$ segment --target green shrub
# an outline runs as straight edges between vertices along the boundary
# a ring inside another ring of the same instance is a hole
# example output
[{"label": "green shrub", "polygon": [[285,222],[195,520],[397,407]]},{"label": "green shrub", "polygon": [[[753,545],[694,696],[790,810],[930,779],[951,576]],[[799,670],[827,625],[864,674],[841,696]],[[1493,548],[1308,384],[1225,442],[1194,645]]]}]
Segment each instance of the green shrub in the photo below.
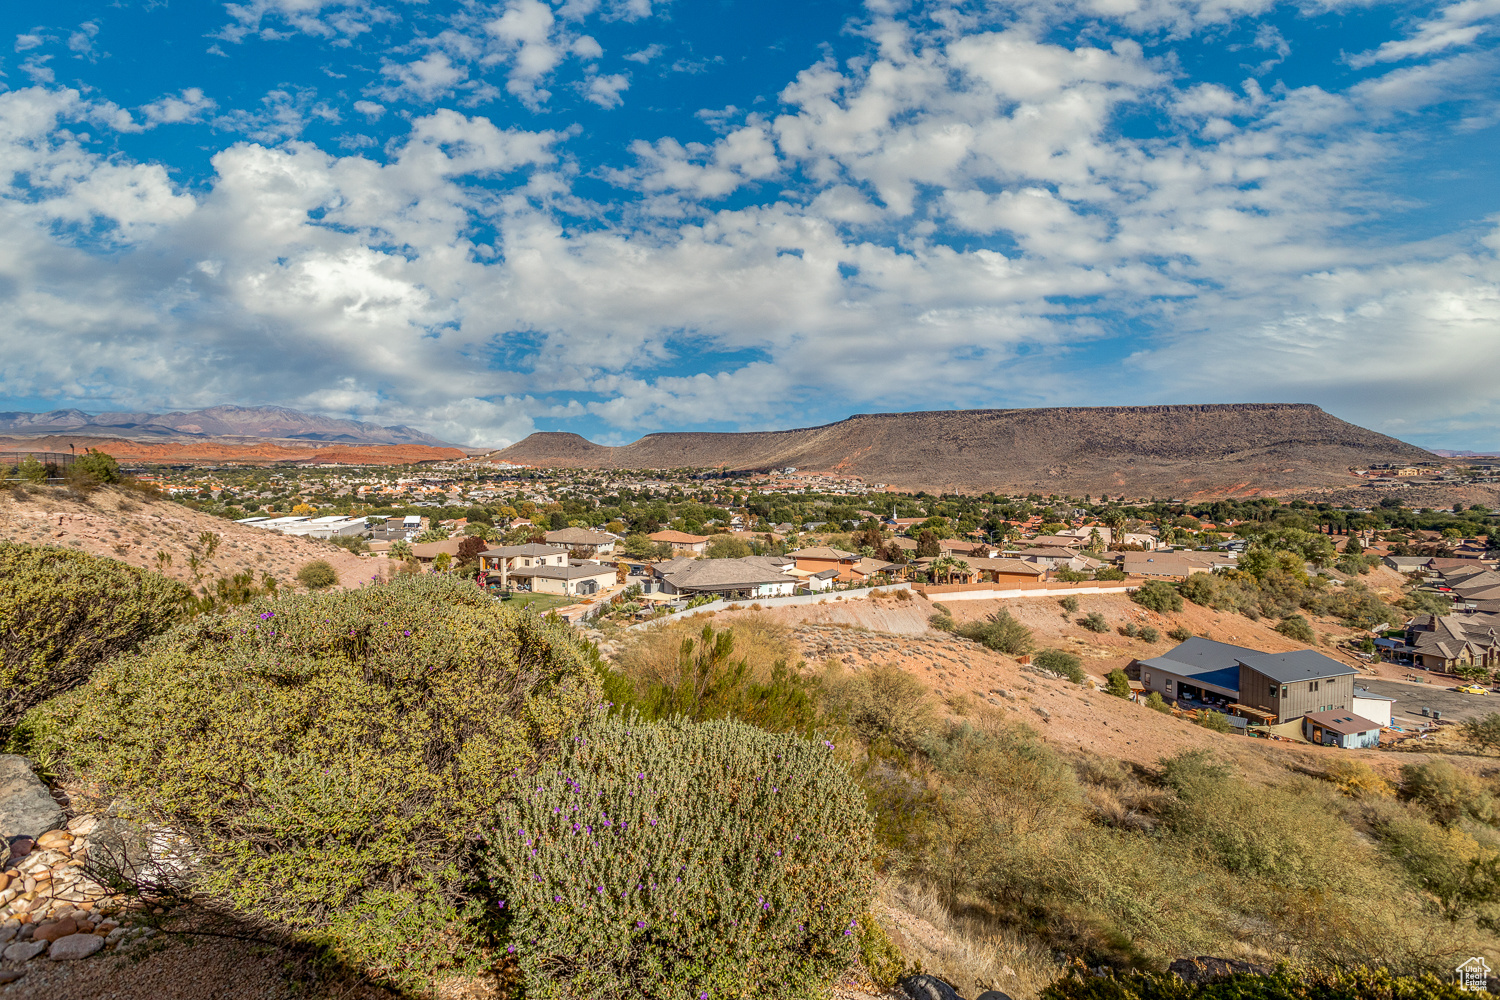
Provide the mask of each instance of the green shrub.
[{"label": "green shrub", "polygon": [[1105,633],[1111,629],[1107,621],[1100,612],[1092,612],[1077,621],[1078,625],[1094,633]]},{"label": "green shrub", "polygon": [[1054,570],[1053,575],[1054,579],[1060,582],[1084,582],[1091,578],[1089,573],[1083,571],[1075,570],[1065,565]]},{"label": "green shrub", "polygon": [[734,658],[736,632],[729,630],[716,632],[706,624],[697,638],[685,637],[679,647],[676,675],[636,684],[627,693],[607,682],[605,687],[623,696],[614,699],[614,715],[636,713],[648,720],[682,717],[692,721],[735,719],[775,732],[793,731],[807,735],[826,727],[817,705],[814,683],[788,667],[784,658],[774,661],[765,680],[756,680],[747,657]]},{"label": "green shrub", "polygon": [[112,660],[84,687],[39,708],[39,728],[76,770],[127,797],[149,816],[190,834],[201,860],[192,890],[327,944],[341,959],[398,983],[420,985],[442,966],[476,967],[478,936],[467,894],[471,846],[516,774],[536,767],[599,702],[597,682],[567,626],[493,603],[474,586],[443,577],[411,577],[363,590],[298,596],[195,619],[132,656]]},{"label": "green shrub", "polygon": [[827,986],[857,955],[858,918],[869,908],[873,887],[873,837],[862,794],[827,746],[730,722],[646,722],[610,719],[575,736],[560,761],[530,778],[527,792],[503,803],[483,851],[483,866],[503,922],[501,933],[528,996],[737,997],[806,997]]},{"label": "green shrub", "polygon": [[888,988],[892,987],[901,979],[919,971],[919,967],[908,961],[883,928],[870,913],[864,913],[858,917],[858,945],[861,964],[876,984]]},{"label": "green shrub", "polygon": [[1492,752],[1500,747],[1500,712],[1492,712],[1485,716],[1462,723],[1460,728],[1466,738],[1483,750]]},{"label": "green shrub", "polygon": [[1161,638],[1160,632],[1155,628],[1149,625],[1140,627],[1137,633],[1137,637],[1142,641],[1148,644],[1153,644],[1159,642]]},{"label": "green shrub", "polygon": [[1436,825],[1417,818],[1398,818],[1380,826],[1378,831],[1386,851],[1405,871],[1412,882],[1433,898],[1440,914],[1451,923],[1473,915],[1492,928],[1500,911],[1500,853],[1492,846],[1483,846],[1468,832],[1460,828]]},{"label": "green shrub", "polygon": [[1032,631],[1018,621],[1006,609],[1000,609],[982,621],[966,622],[956,628],[957,635],[980,643],[988,648],[1013,656],[1024,654],[1032,649]]},{"label": "green shrub", "polygon": [[939,612],[929,616],[928,621],[928,625],[935,630],[949,632],[954,632],[958,629],[955,621],[950,615]]},{"label": "green shrub", "polygon": [[48,467],[39,461],[34,455],[28,454],[17,468],[17,473],[20,479],[27,483],[34,485],[44,484],[48,480],[50,473]]},{"label": "green shrub", "polygon": [[1172,710],[1170,706],[1164,700],[1159,692],[1152,691],[1147,698],[1145,704],[1151,709],[1166,714],[1171,714]]},{"label": "green shrub", "polygon": [[1167,636],[1177,642],[1183,642],[1195,635],[1192,631],[1183,626],[1179,625],[1168,631]]},{"label": "green shrub", "polygon": [[1123,670],[1117,668],[1106,674],[1106,690],[1108,694],[1122,698],[1129,698],[1131,691],[1128,677]]},{"label": "green shrub", "polygon": [[740,558],[751,556],[752,550],[748,543],[731,535],[716,535],[706,545],[705,557],[709,559]]},{"label": "green shrub", "polygon": [[370,548],[369,541],[360,535],[335,535],[328,540],[335,546],[357,554],[368,552]]},{"label": "green shrub", "polygon": [[1183,603],[1182,598],[1176,588],[1166,581],[1148,581],[1130,594],[1131,599],[1142,606],[1159,613],[1182,611]]},{"label": "green shrub", "polygon": [[1094,572],[1093,578],[1097,581],[1118,581],[1125,580],[1127,576],[1123,569],[1118,566],[1109,565],[1101,567]]},{"label": "green shrub", "polygon": [[1135,638],[1138,632],[1137,626],[1132,622],[1127,622],[1126,624],[1119,626],[1117,630],[1122,636]]},{"label": "green shrub", "polygon": [[1300,642],[1311,643],[1315,641],[1316,636],[1307,619],[1299,614],[1292,614],[1285,618],[1276,628],[1277,632]]},{"label": "green shrub", "polygon": [[1082,662],[1080,657],[1059,649],[1044,649],[1033,658],[1033,664],[1041,669],[1067,678],[1075,683],[1084,683],[1085,675],[1081,666]]},{"label": "green shrub", "polygon": [[1333,762],[1325,773],[1325,777],[1345,794],[1353,798],[1379,798],[1393,796],[1393,790],[1388,782],[1376,772],[1368,762],[1362,760],[1347,759]]},{"label": "green shrub", "polygon": [[1065,612],[1072,613],[1077,612],[1079,605],[1076,597],[1072,596],[1065,596],[1058,601]]},{"label": "green shrub", "polygon": [[338,576],[331,564],[324,560],[315,560],[303,565],[298,571],[296,577],[297,581],[310,590],[322,590],[338,584]]},{"label": "green shrub", "polygon": [[140,643],[168,629],[176,621],[190,595],[188,588],[165,577],[112,560],[64,549],[0,542],[0,740],[4,739],[25,712],[46,699],[82,684],[93,670],[108,659],[136,648]]},{"label": "green shrub", "polygon": [[1197,719],[1197,724],[1201,727],[1220,733],[1229,733],[1234,730],[1224,713],[1205,709],[1200,712]]},{"label": "green shrub", "polygon": [[1485,823],[1494,818],[1494,805],[1486,789],[1479,780],[1441,759],[1434,759],[1422,764],[1411,764],[1403,766],[1401,771],[1403,796],[1423,806],[1437,822],[1451,826],[1466,814]]},{"label": "green shrub", "polygon": [[[1161,761],[1163,782],[1177,794],[1167,813],[1172,839],[1185,849],[1204,851],[1229,873],[1291,891],[1335,892],[1357,869],[1360,847],[1349,825],[1332,821],[1327,785],[1311,781],[1289,786],[1261,786],[1242,779],[1204,750],[1193,750]],[[1253,814],[1253,823],[1244,819]]]},{"label": "green shrub", "polygon": [[103,485],[116,483],[121,480],[120,466],[112,456],[95,449],[87,449],[83,455],[79,456],[68,469],[67,479],[71,487],[86,491]]},{"label": "green shrub", "polygon": [[914,677],[892,664],[877,664],[832,685],[830,700],[856,733],[866,741],[873,744],[884,742],[908,752],[916,747],[925,733],[935,724],[936,716],[926,688]]}]

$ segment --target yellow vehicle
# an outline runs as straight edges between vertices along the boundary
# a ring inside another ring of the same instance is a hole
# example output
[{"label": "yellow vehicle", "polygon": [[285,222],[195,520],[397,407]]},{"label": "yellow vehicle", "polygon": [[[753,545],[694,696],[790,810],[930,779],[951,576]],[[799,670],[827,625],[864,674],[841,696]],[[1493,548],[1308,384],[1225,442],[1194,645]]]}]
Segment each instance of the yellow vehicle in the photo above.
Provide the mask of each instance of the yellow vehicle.
[{"label": "yellow vehicle", "polygon": [[1487,689],[1477,684],[1469,684],[1471,685],[1459,686],[1456,690],[1461,693],[1465,693],[1483,695],[1488,694]]}]

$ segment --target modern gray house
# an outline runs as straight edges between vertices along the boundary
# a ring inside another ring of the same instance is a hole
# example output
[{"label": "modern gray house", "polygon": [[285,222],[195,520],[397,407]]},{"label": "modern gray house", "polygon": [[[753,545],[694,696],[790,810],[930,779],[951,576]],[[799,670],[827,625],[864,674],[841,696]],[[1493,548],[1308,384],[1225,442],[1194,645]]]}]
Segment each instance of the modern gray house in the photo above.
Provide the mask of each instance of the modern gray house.
[{"label": "modern gray house", "polygon": [[1192,637],[1160,656],[1134,662],[1130,669],[1137,672],[1145,692],[1158,691],[1165,700],[1218,707],[1234,717],[1271,724],[1288,722],[1318,711],[1348,711],[1352,708],[1354,669],[1310,648],[1286,653],[1265,653],[1200,637]]},{"label": "modern gray house", "polygon": [[1255,653],[1240,658],[1240,704],[1275,714],[1277,723],[1287,722],[1318,712],[1351,711],[1355,669],[1309,648],[1285,653]]}]

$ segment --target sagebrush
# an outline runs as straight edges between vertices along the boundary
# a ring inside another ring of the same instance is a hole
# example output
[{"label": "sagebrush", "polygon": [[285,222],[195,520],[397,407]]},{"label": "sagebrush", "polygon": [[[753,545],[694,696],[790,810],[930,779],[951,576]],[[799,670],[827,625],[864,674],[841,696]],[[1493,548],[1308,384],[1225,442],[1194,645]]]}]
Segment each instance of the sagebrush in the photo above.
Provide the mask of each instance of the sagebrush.
[{"label": "sagebrush", "polygon": [[559,761],[530,777],[524,793],[505,802],[485,844],[485,871],[502,920],[506,952],[514,957],[526,995],[749,998],[814,997],[857,955],[859,917],[867,911],[873,891],[873,840],[862,794],[827,745],[731,722],[656,722],[611,718],[576,735]]},{"label": "sagebrush", "polygon": [[167,630],[178,620],[190,595],[188,587],[159,575],[116,561],[66,549],[0,541],[0,742],[27,711],[42,701],[83,683],[100,664]]},{"label": "sagebrush", "polygon": [[519,773],[535,768],[599,702],[598,683],[566,625],[501,607],[471,585],[440,577],[407,577],[383,586],[265,601],[181,626],[134,656],[119,658],[97,672],[89,684],[38,709],[33,731],[73,768],[123,794],[148,816],[191,835],[202,859],[193,889],[245,913],[304,933],[359,968],[405,985],[425,984],[442,967],[473,968],[480,955],[467,866],[472,844]]}]

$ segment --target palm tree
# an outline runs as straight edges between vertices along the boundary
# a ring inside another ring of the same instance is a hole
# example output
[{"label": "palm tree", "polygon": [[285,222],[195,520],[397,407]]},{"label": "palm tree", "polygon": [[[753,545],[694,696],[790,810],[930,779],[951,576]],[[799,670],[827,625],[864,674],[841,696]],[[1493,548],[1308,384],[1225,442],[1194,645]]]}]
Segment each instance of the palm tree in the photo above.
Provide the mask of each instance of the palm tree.
[{"label": "palm tree", "polygon": [[952,570],[956,561],[950,556],[944,555],[934,559],[929,568],[931,574],[934,580],[941,580],[946,582],[947,577],[951,575]]},{"label": "palm tree", "polygon": [[1112,509],[1106,513],[1102,519],[1103,523],[1112,530],[1112,540],[1116,543],[1122,543],[1124,530],[1127,519],[1123,511],[1118,509]]}]

